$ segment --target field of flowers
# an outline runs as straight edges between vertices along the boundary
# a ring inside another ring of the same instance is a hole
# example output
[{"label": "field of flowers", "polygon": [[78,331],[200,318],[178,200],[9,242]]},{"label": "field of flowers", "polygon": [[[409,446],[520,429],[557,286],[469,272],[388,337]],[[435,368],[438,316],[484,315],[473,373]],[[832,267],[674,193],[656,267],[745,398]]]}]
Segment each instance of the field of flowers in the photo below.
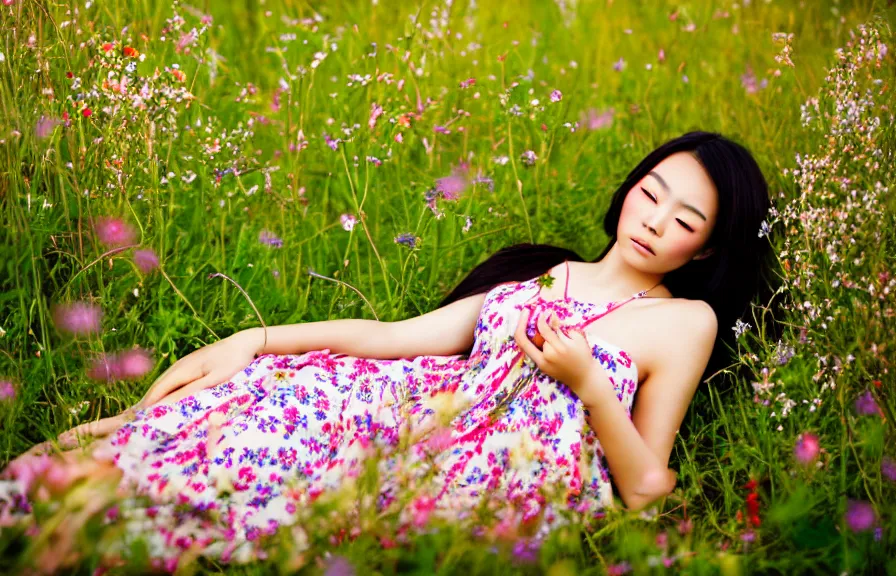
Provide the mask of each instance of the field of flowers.
[{"label": "field of flowers", "polygon": [[[622,574],[669,570],[696,574],[795,573],[896,573],[896,404],[892,367],[896,345],[896,241],[893,4],[885,1],[783,0],[631,2],[607,0],[298,2],[277,0],[196,3],[0,0],[0,206],[4,217],[0,289],[0,467],[38,442],[84,422],[119,413],[140,399],[147,387],[180,356],[248,327],[340,318],[399,319],[428,312],[484,256],[518,241],[572,247],[589,259],[607,242],[600,225],[612,192],[637,161],[662,141],[693,129],[721,132],[753,151],[769,180],[775,205],[758,234],[773,243],[780,265],[777,330],[769,329],[771,302],[756,302],[752,314],[729,328],[738,334],[737,363],[700,388],[677,439],[671,466],[679,471],[677,488],[663,503],[643,512],[611,510],[594,526],[565,528],[538,542],[513,526],[474,535],[444,524],[420,535],[392,534],[389,516],[349,515],[345,507],[375,490],[375,474],[316,504],[307,524],[260,542],[253,562],[225,564],[198,557],[187,544],[179,564],[153,567],[187,573],[475,573]],[[43,472],[32,487],[46,496],[36,525],[21,529],[0,511],[0,573],[23,573],[29,565],[95,575],[150,570],[139,543],[122,549],[112,486],[103,477],[73,485]],[[55,530],[82,524],[79,539],[66,542]]]}]

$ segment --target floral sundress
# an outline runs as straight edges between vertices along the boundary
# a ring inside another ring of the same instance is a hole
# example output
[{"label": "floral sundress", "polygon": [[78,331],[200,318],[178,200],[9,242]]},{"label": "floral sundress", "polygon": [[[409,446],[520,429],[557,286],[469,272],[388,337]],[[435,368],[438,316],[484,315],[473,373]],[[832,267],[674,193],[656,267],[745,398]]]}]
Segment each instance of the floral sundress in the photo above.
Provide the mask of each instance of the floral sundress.
[{"label": "floral sundress", "polygon": [[[261,355],[232,379],[169,405],[158,405],[140,411],[95,450],[123,470],[121,485],[151,503],[120,510],[134,531],[147,541],[153,558],[175,563],[184,550],[198,546],[203,554],[226,560],[250,560],[259,537],[300,521],[298,513],[311,502],[357,477],[376,452],[382,481],[376,506],[382,510],[398,505],[405,525],[421,527],[433,516],[463,521],[484,500],[507,510],[507,522],[525,523],[533,534],[544,534],[564,521],[555,506],[562,501],[571,512],[594,517],[615,503],[601,444],[587,422],[581,402],[567,386],[541,372],[516,343],[514,335],[523,307],[532,310],[526,332],[533,337],[538,316],[552,309],[564,326],[583,327],[649,291],[641,291],[620,302],[588,303],[568,297],[569,265],[566,261],[564,298],[544,300],[538,279],[500,284],[487,291],[475,330],[474,345],[469,355],[433,356],[383,360],[336,354],[327,349],[292,355]],[[593,354],[607,374],[630,418],[639,370],[627,352],[588,333]],[[409,487],[415,490],[412,502],[401,499]]]}]

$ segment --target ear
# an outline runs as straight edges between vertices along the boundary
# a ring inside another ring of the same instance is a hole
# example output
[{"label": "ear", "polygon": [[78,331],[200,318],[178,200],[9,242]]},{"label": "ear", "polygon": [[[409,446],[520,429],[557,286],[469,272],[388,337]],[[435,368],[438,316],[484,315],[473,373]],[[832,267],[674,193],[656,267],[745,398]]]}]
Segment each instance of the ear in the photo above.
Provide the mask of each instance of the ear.
[{"label": "ear", "polygon": [[714,253],[714,249],[713,248],[709,248],[701,252],[696,256],[692,259],[695,260],[700,260],[704,259],[708,257]]}]

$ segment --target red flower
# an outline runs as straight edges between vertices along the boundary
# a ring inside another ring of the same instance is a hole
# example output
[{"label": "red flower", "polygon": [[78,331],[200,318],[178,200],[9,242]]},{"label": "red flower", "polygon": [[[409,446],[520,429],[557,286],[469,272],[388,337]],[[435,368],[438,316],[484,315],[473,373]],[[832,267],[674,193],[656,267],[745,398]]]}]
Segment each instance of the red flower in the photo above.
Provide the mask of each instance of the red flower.
[{"label": "red flower", "polygon": [[90,117],[92,114],[92,110],[89,108],[84,108],[82,111],[82,116],[86,117]]},{"label": "red flower", "polygon": [[743,487],[749,490],[753,490],[758,486],[758,482],[754,479],[752,479],[746,483]]},{"label": "red flower", "polygon": [[73,73],[70,71],[69,70],[66,74],[66,77],[70,79],[73,78]]},{"label": "red flower", "polygon": [[103,50],[108,53],[109,52],[114,48],[114,44],[112,43],[105,43],[101,46]]},{"label": "red flower", "polygon": [[123,54],[127,57],[135,57],[139,56],[139,52],[134,48],[130,46],[126,46],[123,50]]}]

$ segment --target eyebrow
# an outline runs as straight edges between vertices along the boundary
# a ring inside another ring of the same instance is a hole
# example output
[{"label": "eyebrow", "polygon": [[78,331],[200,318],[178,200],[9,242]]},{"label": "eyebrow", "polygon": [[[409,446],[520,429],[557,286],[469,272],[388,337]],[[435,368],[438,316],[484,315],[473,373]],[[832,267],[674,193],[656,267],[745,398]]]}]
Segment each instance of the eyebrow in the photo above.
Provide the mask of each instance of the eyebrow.
[{"label": "eyebrow", "polygon": [[[668,185],[664,180],[658,173],[654,171],[650,171],[647,175],[653,176],[665,190],[668,194],[672,195],[671,191]],[[705,221],[709,220],[707,218],[700,210],[693,206],[682,202],[683,207],[693,212],[703,219]]]}]

